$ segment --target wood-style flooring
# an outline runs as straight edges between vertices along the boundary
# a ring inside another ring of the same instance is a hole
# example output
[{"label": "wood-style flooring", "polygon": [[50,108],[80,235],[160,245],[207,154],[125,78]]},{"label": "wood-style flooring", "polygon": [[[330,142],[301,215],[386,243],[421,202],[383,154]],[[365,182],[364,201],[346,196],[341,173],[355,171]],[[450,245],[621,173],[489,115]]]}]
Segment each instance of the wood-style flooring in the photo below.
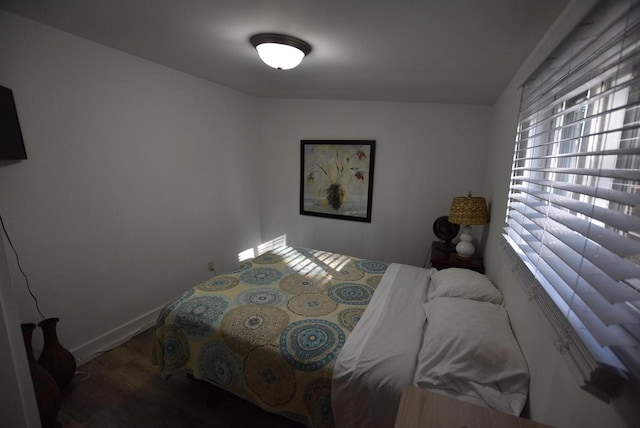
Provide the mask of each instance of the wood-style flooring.
[{"label": "wood-style flooring", "polygon": [[[79,368],[72,384],[63,391],[62,406],[57,418],[64,428],[86,428],[189,427],[240,428],[247,427],[300,428],[299,424],[282,417],[264,411],[254,405],[210,385],[190,379],[183,375],[175,375],[166,381],[161,378],[158,367],[151,363],[152,330],[150,329],[135,337],[126,343],[99,356]],[[80,372],[89,374],[84,381]]]}]

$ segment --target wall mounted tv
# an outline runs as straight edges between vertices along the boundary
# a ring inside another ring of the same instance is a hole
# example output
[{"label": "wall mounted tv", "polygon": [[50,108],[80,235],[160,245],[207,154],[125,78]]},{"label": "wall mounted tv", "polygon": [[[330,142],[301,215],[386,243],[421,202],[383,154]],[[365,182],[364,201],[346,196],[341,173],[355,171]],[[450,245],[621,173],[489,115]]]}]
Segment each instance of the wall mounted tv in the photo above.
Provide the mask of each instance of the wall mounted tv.
[{"label": "wall mounted tv", "polygon": [[12,91],[0,85],[0,160],[18,160],[27,159],[26,152],[20,127],[16,109]]}]

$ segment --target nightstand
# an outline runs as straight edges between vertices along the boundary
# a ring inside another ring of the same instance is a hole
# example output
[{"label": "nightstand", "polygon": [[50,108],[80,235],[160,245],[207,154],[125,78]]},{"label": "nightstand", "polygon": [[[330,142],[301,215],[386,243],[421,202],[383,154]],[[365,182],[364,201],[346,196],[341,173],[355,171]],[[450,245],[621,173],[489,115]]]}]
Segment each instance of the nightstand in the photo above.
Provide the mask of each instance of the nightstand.
[{"label": "nightstand", "polygon": [[448,253],[440,250],[435,246],[436,242],[433,242],[431,249],[431,266],[439,270],[449,268],[461,268],[470,269],[484,274],[485,270],[483,262],[481,258],[473,258],[470,260],[466,260],[458,259],[455,252]]},{"label": "nightstand", "polygon": [[458,428],[462,427],[473,428],[551,428],[550,426],[504,413],[488,408],[466,402],[434,392],[425,390],[411,385],[406,385],[403,390],[395,423],[395,428]]}]

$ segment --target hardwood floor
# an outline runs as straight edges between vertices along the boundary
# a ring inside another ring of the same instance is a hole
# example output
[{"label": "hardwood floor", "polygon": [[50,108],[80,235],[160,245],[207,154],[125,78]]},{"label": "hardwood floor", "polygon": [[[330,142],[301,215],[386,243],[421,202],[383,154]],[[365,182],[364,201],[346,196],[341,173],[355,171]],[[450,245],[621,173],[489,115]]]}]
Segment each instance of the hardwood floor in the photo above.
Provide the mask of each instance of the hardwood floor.
[{"label": "hardwood floor", "polygon": [[262,410],[243,400],[210,385],[190,379],[183,375],[176,375],[165,381],[161,378],[158,367],[151,364],[151,350],[152,330],[150,329],[133,338],[128,342],[94,359],[76,370],[88,373],[88,377],[85,381],[80,374],[76,374],[73,383],[63,391],[62,406],[57,418],[63,427],[73,428],[84,427],[88,428],[117,427],[125,428],[150,427],[212,427],[219,428],[250,427],[301,428],[300,424]]}]

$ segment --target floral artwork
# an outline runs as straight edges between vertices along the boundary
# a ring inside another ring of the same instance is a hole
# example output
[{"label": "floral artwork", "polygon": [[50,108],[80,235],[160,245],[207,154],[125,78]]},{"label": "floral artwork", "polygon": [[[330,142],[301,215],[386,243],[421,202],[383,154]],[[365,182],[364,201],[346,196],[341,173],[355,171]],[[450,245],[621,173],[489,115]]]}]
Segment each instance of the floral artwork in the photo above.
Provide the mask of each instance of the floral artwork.
[{"label": "floral artwork", "polygon": [[367,222],[371,222],[371,196],[373,184],[373,170],[375,150],[375,141],[370,140],[342,141],[318,140],[301,140],[301,189],[300,214],[337,218]]}]

